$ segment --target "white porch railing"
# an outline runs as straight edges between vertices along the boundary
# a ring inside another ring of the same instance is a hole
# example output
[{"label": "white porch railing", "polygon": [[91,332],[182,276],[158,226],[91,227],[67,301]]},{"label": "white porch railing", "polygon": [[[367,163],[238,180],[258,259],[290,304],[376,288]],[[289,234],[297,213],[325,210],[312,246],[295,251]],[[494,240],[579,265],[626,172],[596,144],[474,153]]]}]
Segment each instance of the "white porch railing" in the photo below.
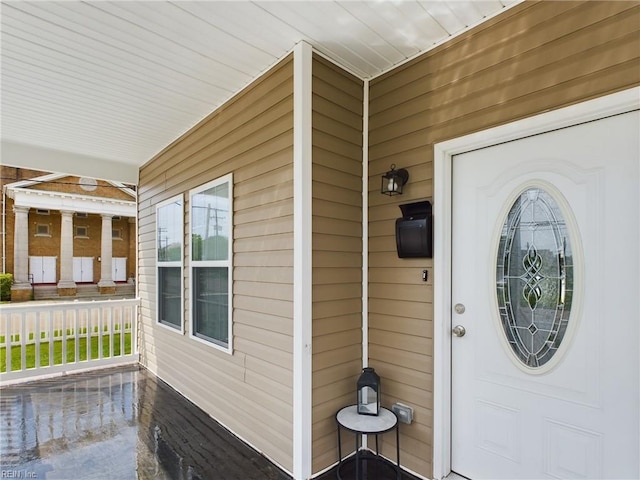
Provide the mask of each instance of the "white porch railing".
[{"label": "white porch railing", "polygon": [[7,304],[0,307],[0,386],[33,379],[102,367],[138,362],[136,338],[139,300],[135,299],[75,302]]}]

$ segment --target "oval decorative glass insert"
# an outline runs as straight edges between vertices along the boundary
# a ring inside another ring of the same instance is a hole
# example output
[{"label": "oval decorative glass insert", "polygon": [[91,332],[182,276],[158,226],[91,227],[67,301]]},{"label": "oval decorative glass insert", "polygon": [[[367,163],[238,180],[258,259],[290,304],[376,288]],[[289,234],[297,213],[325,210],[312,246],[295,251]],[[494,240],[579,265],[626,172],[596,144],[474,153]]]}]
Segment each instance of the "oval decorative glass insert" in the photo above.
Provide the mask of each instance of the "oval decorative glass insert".
[{"label": "oval decorative glass insert", "polygon": [[573,295],[573,262],[570,239],[565,219],[556,200],[544,188],[529,188],[519,195],[510,209],[502,229],[497,259],[497,296],[501,324],[511,349],[520,362],[530,368],[538,368],[546,364],[558,350],[567,330]]}]

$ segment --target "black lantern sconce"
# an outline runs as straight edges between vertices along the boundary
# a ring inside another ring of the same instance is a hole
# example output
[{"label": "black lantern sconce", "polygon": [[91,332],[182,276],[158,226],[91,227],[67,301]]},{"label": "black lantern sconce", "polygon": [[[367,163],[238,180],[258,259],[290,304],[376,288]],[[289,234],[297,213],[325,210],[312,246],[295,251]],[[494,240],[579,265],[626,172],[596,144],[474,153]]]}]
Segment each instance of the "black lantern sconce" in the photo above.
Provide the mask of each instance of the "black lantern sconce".
[{"label": "black lantern sconce", "polygon": [[396,170],[396,165],[392,163],[391,170],[387,172],[382,176],[381,193],[391,196],[402,194],[403,186],[408,182],[409,174],[407,170],[403,168]]},{"label": "black lantern sconce", "polygon": [[380,378],[373,368],[366,367],[362,371],[362,373],[357,382],[357,410],[358,414],[369,415],[378,415],[380,408],[380,400],[381,396],[380,385]]}]

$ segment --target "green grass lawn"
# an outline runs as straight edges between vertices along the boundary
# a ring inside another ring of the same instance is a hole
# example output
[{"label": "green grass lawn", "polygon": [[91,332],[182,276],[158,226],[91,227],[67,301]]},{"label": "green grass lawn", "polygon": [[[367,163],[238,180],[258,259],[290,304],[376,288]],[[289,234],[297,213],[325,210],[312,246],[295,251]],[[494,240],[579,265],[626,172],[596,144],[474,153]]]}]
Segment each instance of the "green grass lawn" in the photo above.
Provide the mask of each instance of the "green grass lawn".
[{"label": "green grass lawn", "polygon": [[[47,340],[40,343],[40,366],[46,366],[62,364],[62,340],[54,340],[53,345],[53,363],[50,363],[50,344]],[[70,338],[66,340],[66,359],[67,363],[71,363],[79,361],[87,360],[87,341],[86,337],[79,338],[79,358],[75,359],[76,342],[75,338]],[[21,364],[22,346],[15,346],[11,348],[11,370],[21,370]],[[36,364],[36,348],[35,344],[30,344],[26,346],[26,368],[34,368]],[[94,334],[91,338],[90,347],[91,355],[91,359],[96,359],[99,355],[99,337]],[[110,355],[110,336],[102,334],[102,357],[107,359]],[[121,342],[120,340],[121,334],[116,332],[113,336],[113,356],[120,356]],[[0,372],[6,372],[6,345],[0,348]],[[124,333],[124,355],[131,354],[131,333]]]}]

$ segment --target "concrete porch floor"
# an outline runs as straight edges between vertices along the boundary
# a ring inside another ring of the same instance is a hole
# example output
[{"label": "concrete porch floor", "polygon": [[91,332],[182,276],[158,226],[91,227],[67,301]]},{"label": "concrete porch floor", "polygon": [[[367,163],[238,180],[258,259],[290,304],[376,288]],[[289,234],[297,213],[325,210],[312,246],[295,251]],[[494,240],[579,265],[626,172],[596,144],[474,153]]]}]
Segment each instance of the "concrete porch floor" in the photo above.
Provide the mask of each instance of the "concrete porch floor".
[{"label": "concrete porch floor", "polygon": [[[108,369],[45,380],[0,389],[0,478],[84,480],[96,479],[115,480],[125,479],[192,480],[283,480],[292,478],[258,452],[248,446],[169,386],[142,367],[130,366]],[[373,480],[389,478],[389,470],[383,469],[379,472],[370,469],[368,479]],[[323,480],[336,478],[333,469],[318,478]],[[348,467],[342,473],[349,475]]]}]

